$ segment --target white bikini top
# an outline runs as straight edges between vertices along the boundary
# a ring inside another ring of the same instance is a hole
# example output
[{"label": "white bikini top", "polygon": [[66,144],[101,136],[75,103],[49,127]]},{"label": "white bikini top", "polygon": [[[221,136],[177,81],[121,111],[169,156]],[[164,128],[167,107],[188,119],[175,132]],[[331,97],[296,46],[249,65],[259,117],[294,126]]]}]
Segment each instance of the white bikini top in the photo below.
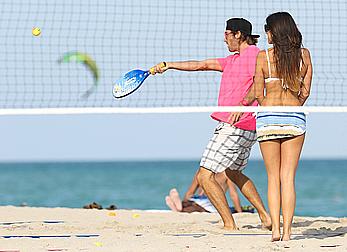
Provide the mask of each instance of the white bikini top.
[{"label": "white bikini top", "polygon": [[[268,50],[266,50],[266,54],[268,66],[269,72],[269,77],[267,78],[265,78],[265,83],[268,83],[272,81],[279,80],[280,80],[283,88],[284,89],[286,90],[290,88],[289,87],[286,82],[285,84],[284,81],[284,80],[277,77],[272,77],[271,72],[271,68],[269,56]],[[300,72],[302,68],[302,59],[300,62]],[[300,81],[303,81],[303,79],[301,76]]]}]

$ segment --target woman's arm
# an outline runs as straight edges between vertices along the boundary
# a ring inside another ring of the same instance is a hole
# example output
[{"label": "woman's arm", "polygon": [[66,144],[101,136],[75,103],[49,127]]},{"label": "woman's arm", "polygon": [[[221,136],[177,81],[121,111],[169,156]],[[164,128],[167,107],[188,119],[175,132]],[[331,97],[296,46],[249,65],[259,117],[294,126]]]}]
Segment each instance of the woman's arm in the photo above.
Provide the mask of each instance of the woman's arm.
[{"label": "woman's arm", "polygon": [[222,67],[218,61],[217,59],[206,59],[208,60],[198,61],[191,61],[171,62],[165,62],[165,66],[164,67],[162,63],[160,63],[155,66],[154,65],[155,73],[153,74],[158,73],[162,73],[169,69],[179,70],[184,71],[206,71],[210,70],[217,71],[222,71]]},{"label": "woman's arm", "polygon": [[229,190],[229,194],[232,201],[235,209],[238,213],[242,212],[242,210],[240,200],[238,195],[237,190],[233,182],[229,179],[227,179],[227,185]]},{"label": "woman's arm", "polygon": [[303,83],[300,90],[299,99],[301,105],[305,105],[304,104],[309,96],[310,95],[311,83],[312,81],[313,69],[310,54],[309,50],[307,49],[303,49],[303,59],[304,65],[308,66],[307,67],[307,70],[305,75],[304,78]]},{"label": "woman's arm", "polygon": [[193,178],[192,182],[190,186],[185,194],[184,199],[182,200],[187,200],[191,198],[194,194],[196,190],[197,190],[199,186],[197,178],[197,173],[196,173]]},{"label": "woman's arm", "polygon": [[241,104],[246,106],[253,103],[256,99],[260,105],[264,99],[264,92],[265,84],[264,86],[265,81],[263,72],[265,59],[266,56],[265,51],[260,51],[258,54],[256,62],[256,67],[254,79],[253,84],[250,89],[248,93],[242,102],[243,103]]}]

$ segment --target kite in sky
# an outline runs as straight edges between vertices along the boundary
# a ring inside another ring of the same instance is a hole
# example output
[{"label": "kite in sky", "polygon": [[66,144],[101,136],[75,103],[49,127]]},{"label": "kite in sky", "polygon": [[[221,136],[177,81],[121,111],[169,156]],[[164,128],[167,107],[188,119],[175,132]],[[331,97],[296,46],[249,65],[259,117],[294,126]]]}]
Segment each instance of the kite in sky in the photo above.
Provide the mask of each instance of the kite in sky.
[{"label": "kite in sky", "polygon": [[82,96],[84,98],[88,98],[95,90],[98,84],[99,76],[99,71],[97,66],[95,60],[92,59],[88,54],[79,52],[69,52],[64,54],[58,62],[61,63],[75,62],[84,64],[89,70],[93,75],[94,81],[94,85],[85,92]]}]

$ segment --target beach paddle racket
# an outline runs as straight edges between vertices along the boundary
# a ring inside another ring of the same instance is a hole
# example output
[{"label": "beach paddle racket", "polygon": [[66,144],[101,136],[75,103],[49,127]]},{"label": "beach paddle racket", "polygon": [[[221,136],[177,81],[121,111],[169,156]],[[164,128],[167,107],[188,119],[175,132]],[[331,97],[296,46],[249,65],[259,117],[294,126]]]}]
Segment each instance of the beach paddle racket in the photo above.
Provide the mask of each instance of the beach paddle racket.
[{"label": "beach paddle racket", "polygon": [[[154,74],[155,69],[153,68],[152,68],[147,71],[139,70],[140,69],[133,70],[128,72],[116,82],[113,88],[113,96],[116,98],[122,98],[129,95],[137,90],[147,78],[149,75]],[[167,65],[163,62],[160,66],[164,67]]]}]

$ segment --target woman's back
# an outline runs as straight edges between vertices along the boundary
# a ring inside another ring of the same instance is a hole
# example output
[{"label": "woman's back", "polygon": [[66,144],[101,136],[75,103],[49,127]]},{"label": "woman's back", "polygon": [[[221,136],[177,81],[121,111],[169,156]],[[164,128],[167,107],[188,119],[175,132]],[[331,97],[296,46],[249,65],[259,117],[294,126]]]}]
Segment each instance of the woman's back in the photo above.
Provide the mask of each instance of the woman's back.
[{"label": "woman's back", "polygon": [[[290,89],[283,79],[279,78],[276,71],[276,67],[274,57],[274,51],[271,47],[271,49],[262,51],[259,53],[263,54],[262,67],[266,92],[265,98],[261,104],[261,105],[266,106],[300,106],[301,104],[299,98],[300,90],[299,92],[293,91]],[[302,84],[305,76],[306,76],[308,68],[307,64],[305,64],[305,58],[307,58],[307,49],[301,49],[303,58],[303,60],[300,64],[300,71],[299,76],[297,76],[298,81]]]}]

